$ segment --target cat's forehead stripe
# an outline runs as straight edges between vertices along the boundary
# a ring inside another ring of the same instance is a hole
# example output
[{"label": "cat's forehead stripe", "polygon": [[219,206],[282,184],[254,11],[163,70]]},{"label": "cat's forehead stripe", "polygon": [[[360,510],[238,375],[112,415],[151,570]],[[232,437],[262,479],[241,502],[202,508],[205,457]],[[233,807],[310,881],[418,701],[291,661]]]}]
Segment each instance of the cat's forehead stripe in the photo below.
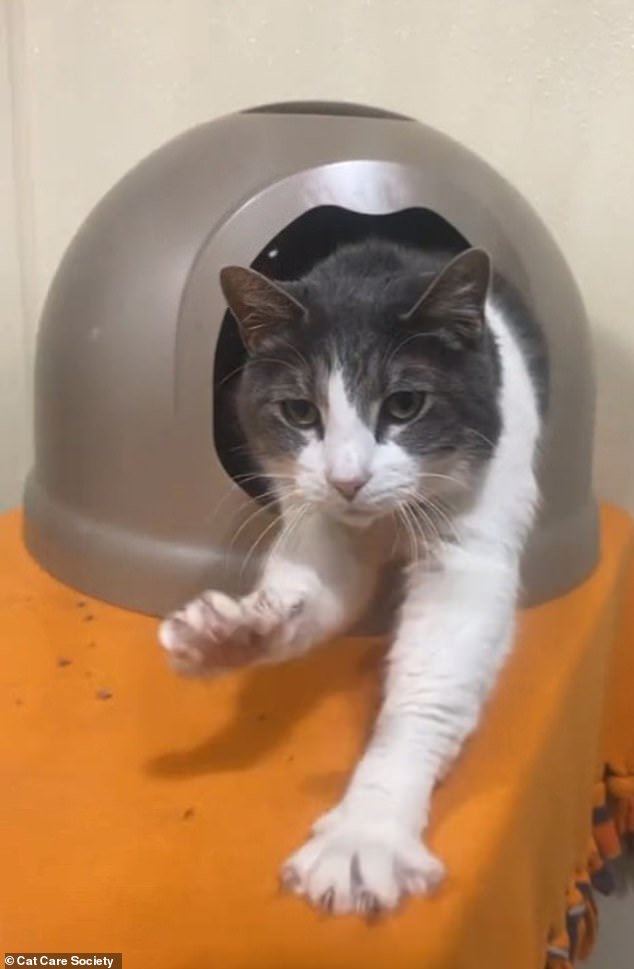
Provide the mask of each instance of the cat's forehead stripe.
[{"label": "cat's forehead stripe", "polygon": [[328,380],[327,395],[327,423],[343,435],[352,436],[367,427],[358,408],[354,393],[345,380],[343,372],[340,366],[335,366]]},{"label": "cat's forehead stripe", "polygon": [[330,472],[335,478],[346,479],[363,477],[367,472],[375,445],[374,434],[362,417],[351,399],[340,368],[336,367],[331,374],[328,383],[324,441],[325,459]]}]

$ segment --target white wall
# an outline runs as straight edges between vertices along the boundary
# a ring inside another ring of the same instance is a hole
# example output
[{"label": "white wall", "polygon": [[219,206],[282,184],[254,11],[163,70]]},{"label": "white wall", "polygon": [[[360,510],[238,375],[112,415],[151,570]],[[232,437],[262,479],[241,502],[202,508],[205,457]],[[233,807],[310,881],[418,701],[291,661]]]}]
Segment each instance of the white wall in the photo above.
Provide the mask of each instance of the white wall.
[{"label": "white wall", "polygon": [[554,231],[580,281],[595,328],[600,382],[596,475],[599,493],[634,508],[634,296],[634,192],[630,189],[634,151],[634,3],[625,0],[318,0],[3,0],[0,51],[0,506],[16,503],[29,454],[29,382],[37,315],[50,278],[71,235],[100,195],[139,158],[184,128],[230,110],[260,102],[300,98],[343,99],[374,103],[416,116],[450,133],[486,157],[529,198]]},{"label": "white wall", "polygon": [[5,507],[16,499],[21,478],[29,452],[29,434],[27,376],[30,358],[25,342],[28,330],[23,297],[24,290],[20,261],[19,194],[16,173],[16,159],[13,122],[15,106],[9,60],[9,35],[6,11],[3,6],[0,10],[0,129],[0,508]]}]

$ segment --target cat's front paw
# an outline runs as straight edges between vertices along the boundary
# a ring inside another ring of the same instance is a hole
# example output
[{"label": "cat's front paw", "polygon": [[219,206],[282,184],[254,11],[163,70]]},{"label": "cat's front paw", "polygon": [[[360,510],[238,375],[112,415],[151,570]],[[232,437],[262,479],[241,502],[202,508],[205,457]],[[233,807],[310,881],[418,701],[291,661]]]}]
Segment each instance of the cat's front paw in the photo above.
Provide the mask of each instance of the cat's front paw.
[{"label": "cat's front paw", "polygon": [[195,677],[209,676],[250,664],[256,660],[262,648],[262,637],[257,626],[251,618],[242,601],[233,599],[219,592],[207,592],[190,603],[183,609],[168,616],[159,626],[159,641],[166,651],[172,668],[181,675]]},{"label": "cat's front paw", "polygon": [[388,821],[369,820],[362,817],[347,817],[336,809],[315,825],[313,837],[283,865],[281,879],[284,887],[326,911],[339,914],[354,913],[370,916],[393,910],[407,894],[430,894],[440,883],[444,875],[443,863],[430,853],[419,840],[406,829]]}]

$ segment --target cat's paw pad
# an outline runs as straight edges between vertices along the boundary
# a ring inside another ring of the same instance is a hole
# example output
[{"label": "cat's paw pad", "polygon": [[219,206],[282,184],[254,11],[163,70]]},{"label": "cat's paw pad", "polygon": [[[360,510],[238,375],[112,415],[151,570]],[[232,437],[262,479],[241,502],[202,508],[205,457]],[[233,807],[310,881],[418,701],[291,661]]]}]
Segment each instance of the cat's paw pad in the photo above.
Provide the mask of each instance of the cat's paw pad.
[{"label": "cat's paw pad", "polygon": [[284,887],[326,911],[339,914],[352,913],[370,916],[393,910],[406,895],[431,893],[440,883],[444,875],[444,865],[425,848],[415,836],[393,824],[340,818],[334,810],[315,826],[313,836],[282,868],[281,879]]},{"label": "cat's paw pad", "polygon": [[259,647],[258,636],[251,627],[240,602],[218,592],[207,592],[190,603],[183,609],[168,616],[159,626],[159,641],[167,652],[170,663],[177,673],[187,676],[204,676],[245,665],[254,660]]}]

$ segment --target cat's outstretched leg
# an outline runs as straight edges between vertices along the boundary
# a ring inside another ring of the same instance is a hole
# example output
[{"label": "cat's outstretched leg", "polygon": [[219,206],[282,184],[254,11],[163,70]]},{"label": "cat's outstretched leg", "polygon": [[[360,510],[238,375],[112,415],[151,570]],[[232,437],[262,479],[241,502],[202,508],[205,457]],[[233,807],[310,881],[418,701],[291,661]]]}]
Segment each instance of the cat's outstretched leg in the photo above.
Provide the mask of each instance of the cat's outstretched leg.
[{"label": "cat's outstretched leg", "polygon": [[412,567],[400,624],[389,659],[385,698],[370,745],[356,769],[342,802],[314,826],[312,838],[283,866],[282,879],[289,889],[328,911],[370,913],[394,908],[405,894],[430,892],[443,879],[443,865],[419,840],[426,827],[433,788],[449,768],[469,734],[475,729],[499,668],[511,646],[518,577],[518,556],[504,547],[468,547],[449,544],[441,550],[439,568],[429,572],[422,563]]},{"label": "cat's outstretched leg", "polygon": [[292,538],[269,558],[255,592],[240,599],[233,599],[219,592],[208,591],[165,619],[160,628],[159,637],[173,668],[183,676],[212,676],[246,665],[278,662],[299,655],[352,624],[363,610],[374,588],[376,565],[360,537],[313,513],[305,518],[292,533]]}]

